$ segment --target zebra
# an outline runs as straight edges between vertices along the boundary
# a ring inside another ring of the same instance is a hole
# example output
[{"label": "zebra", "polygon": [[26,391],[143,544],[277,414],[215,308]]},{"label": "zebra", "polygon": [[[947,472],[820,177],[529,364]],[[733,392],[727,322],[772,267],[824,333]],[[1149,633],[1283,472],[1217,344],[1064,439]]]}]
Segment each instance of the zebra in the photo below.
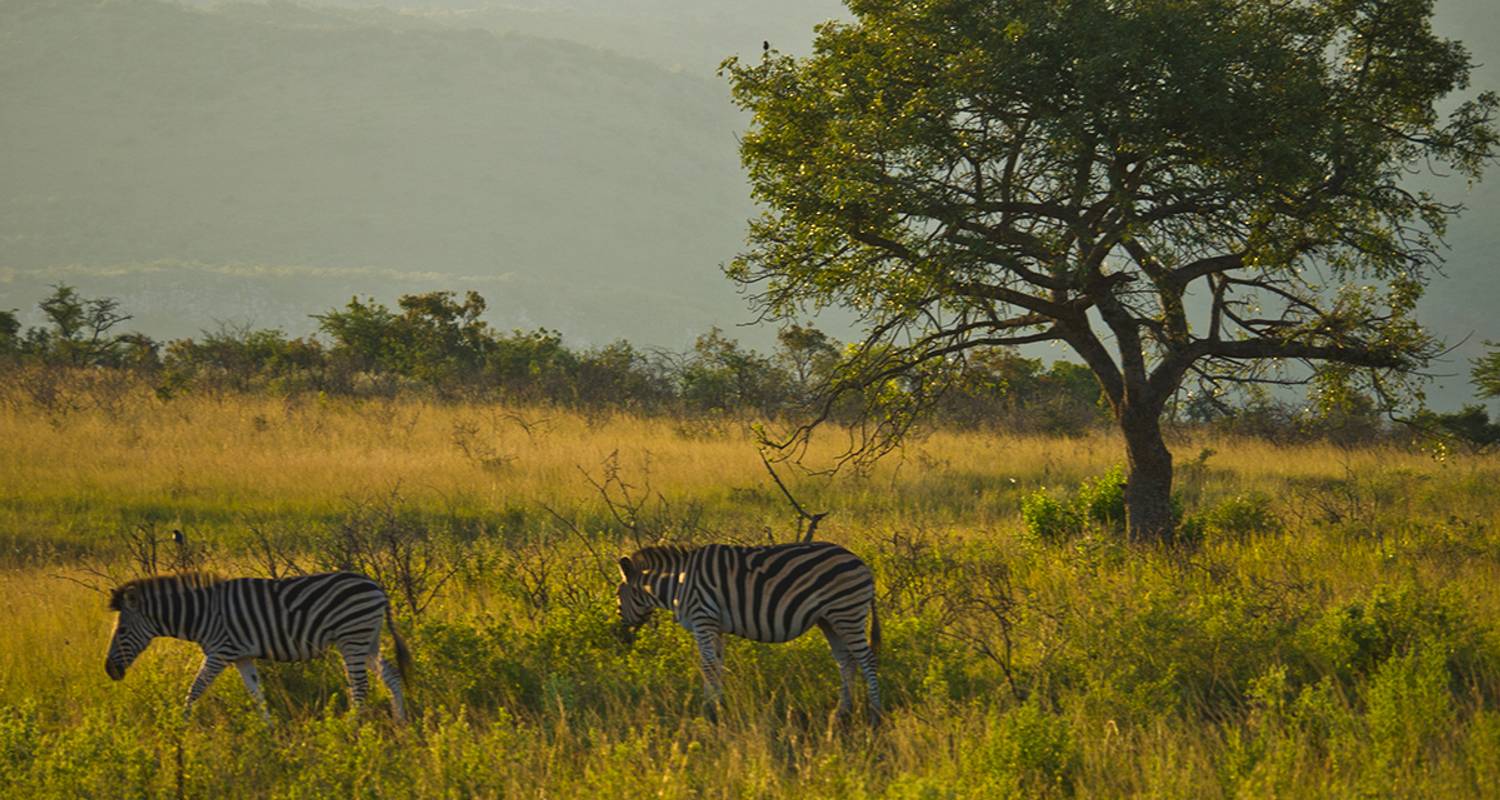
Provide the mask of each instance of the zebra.
[{"label": "zebra", "polygon": [[[119,612],[104,666],[108,676],[117,682],[154,638],[165,636],[199,643],[205,653],[203,663],[189,691],[184,716],[190,718],[193,704],[229,664],[236,665],[264,720],[270,718],[253,658],[281,661],[311,660],[336,645],[344,659],[353,707],[360,708],[368,692],[367,668],[376,668],[391,693],[394,718],[405,720],[402,684],[410,670],[410,653],[395,627],[387,595],[376,581],[357,573],[337,572],[276,579],[245,578],[227,579],[211,573],[191,572],[133,580],[118,587],[111,594],[109,609]],[[390,627],[398,667],[379,656],[382,621]]]},{"label": "zebra", "polygon": [[[714,719],[722,692],[723,634],[728,633],[761,642],[785,642],[798,638],[815,624],[826,636],[843,678],[837,716],[845,721],[852,711],[852,689],[857,669],[867,684],[869,723],[878,726],[882,713],[876,669],[881,627],[874,603],[874,575],[865,563],[841,546],[822,542],[751,547],[713,544],[697,548],[669,546],[647,547],[617,561],[622,581],[617,588],[622,634],[628,641],[656,608],[670,609],[675,620],[693,635],[698,645],[709,719]],[[865,629],[868,616],[870,631],[867,639]]]}]

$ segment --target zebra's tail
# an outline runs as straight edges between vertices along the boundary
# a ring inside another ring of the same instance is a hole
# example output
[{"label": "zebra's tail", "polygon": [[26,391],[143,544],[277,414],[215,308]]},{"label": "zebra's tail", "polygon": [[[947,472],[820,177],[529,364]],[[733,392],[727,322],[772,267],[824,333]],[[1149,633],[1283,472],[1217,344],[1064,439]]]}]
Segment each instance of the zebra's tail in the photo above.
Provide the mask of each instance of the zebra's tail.
[{"label": "zebra's tail", "polygon": [[872,652],[878,653],[881,642],[881,628],[877,609],[873,596],[870,602],[870,644]]},{"label": "zebra's tail", "polygon": [[410,653],[403,639],[399,633],[395,625],[390,603],[388,602],[385,611],[386,621],[392,637],[396,653],[397,668],[404,686],[409,683],[408,677],[411,671],[411,664]]}]

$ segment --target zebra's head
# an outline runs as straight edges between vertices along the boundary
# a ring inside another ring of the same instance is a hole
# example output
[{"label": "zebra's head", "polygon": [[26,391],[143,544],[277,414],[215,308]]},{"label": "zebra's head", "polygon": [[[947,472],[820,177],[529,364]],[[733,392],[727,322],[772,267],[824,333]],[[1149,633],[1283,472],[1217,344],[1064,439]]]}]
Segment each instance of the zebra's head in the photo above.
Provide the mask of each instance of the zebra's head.
[{"label": "zebra's head", "polygon": [[627,641],[633,638],[634,630],[644,624],[656,607],[642,588],[641,572],[629,557],[620,557],[618,564],[621,576],[621,582],[617,588],[619,613],[622,624],[621,637]]},{"label": "zebra's head", "polygon": [[156,635],[154,622],[142,610],[142,593],[140,585],[127,584],[113,591],[110,601],[111,610],[117,611],[118,615],[105,663],[105,670],[110,678],[117,681],[123,679],[126,671]]}]

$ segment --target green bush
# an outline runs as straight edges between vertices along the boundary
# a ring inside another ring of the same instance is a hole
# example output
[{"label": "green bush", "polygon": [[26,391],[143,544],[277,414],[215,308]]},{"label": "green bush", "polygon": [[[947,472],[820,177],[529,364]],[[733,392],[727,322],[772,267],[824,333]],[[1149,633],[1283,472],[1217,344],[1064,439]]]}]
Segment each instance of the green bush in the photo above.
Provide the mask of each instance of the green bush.
[{"label": "green bush", "polygon": [[1463,598],[1451,589],[1435,593],[1421,588],[1413,581],[1394,586],[1377,586],[1367,598],[1327,609],[1322,618],[1299,630],[1298,644],[1313,674],[1334,676],[1351,686],[1376,673],[1386,661],[1419,644],[1435,647],[1445,653],[1450,667],[1458,674],[1470,674],[1494,668],[1492,651],[1484,643],[1484,634],[1468,616]]},{"label": "green bush", "polygon": [[1190,527],[1204,538],[1241,540],[1256,536],[1277,534],[1283,530],[1283,523],[1272,509],[1273,499],[1265,492],[1254,491],[1224,499],[1205,512],[1185,519],[1183,527]]},{"label": "green bush", "polygon": [[1383,785],[1410,773],[1430,757],[1428,753],[1452,727],[1455,715],[1449,686],[1450,680],[1446,655],[1437,646],[1417,646],[1384,662],[1369,681],[1365,694],[1368,724],[1378,766],[1385,770]]},{"label": "green bush", "polygon": [[1074,501],[1075,507],[1081,516],[1107,530],[1123,531],[1126,523],[1124,489],[1126,477],[1123,466],[1115,466],[1096,478],[1084,481],[1075,495]]},{"label": "green bush", "polygon": [[11,795],[7,788],[12,780],[29,769],[41,747],[42,732],[36,702],[32,700],[17,706],[0,706],[0,794]]},{"label": "green bush", "polygon": [[1052,544],[1060,543],[1079,535],[1090,525],[1109,532],[1122,533],[1126,522],[1124,492],[1125,475],[1123,467],[1115,466],[1097,477],[1084,480],[1074,492],[1060,500],[1043,488],[1024,495],[1021,500],[1021,515],[1027,534],[1033,539]]},{"label": "green bush", "polygon": [[1474,776],[1474,786],[1500,787],[1500,712],[1486,709],[1478,709],[1469,722],[1468,730],[1463,742],[1463,753],[1468,766]]},{"label": "green bush", "polygon": [[1044,709],[1034,701],[1013,708],[1002,714],[993,711],[986,735],[971,746],[962,756],[964,771],[974,782],[974,797],[1044,797],[1071,794],[1071,783],[1081,764],[1081,757],[1074,743],[1070,726],[1065,719]]},{"label": "green bush", "polygon": [[1081,529],[1081,519],[1071,502],[1059,500],[1047,493],[1044,488],[1023,496],[1021,503],[1021,514],[1026,532],[1034,539],[1048,543],[1059,543],[1076,535]]}]

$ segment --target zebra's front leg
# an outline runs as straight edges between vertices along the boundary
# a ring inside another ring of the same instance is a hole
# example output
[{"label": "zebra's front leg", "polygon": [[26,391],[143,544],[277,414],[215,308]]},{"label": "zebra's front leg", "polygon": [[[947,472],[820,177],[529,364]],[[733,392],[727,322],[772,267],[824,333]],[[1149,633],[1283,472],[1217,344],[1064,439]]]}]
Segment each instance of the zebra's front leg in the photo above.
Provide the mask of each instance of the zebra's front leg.
[{"label": "zebra's front leg", "polygon": [[263,719],[269,723],[270,719],[265,698],[261,688],[258,673],[252,659],[248,658],[237,659],[234,663],[241,675],[242,679],[255,701],[259,712]]},{"label": "zebra's front leg", "polygon": [[700,664],[703,674],[705,690],[706,715],[711,722],[718,722],[717,710],[722,698],[722,673],[723,669],[722,654],[722,636],[719,631],[704,627],[695,630],[695,636],[700,652]]},{"label": "zebra's front leg", "polygon": [[227,666],[228,662],[220,655],[212,653],[205,653],[205,658],[190,688],[184,712],[184,720],[191,720],[191,709],[195,701],[200,697]]}]

